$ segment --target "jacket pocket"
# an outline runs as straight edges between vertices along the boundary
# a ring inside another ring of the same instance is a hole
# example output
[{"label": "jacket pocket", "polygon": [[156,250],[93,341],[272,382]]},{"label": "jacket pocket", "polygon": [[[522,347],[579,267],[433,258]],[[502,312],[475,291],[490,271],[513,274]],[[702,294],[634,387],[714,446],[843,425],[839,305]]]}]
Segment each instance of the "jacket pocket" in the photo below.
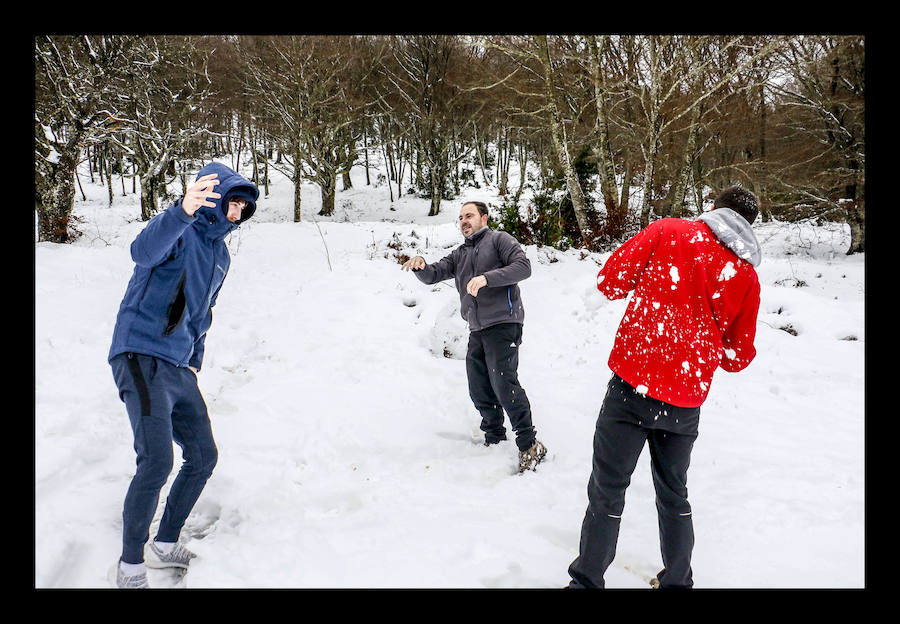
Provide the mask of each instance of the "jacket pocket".
[{"label": "jacket pocket", "polygon": [[171,335],[184,316],[186,308],[186,301],[184,289],[186,278],[186,273],[183,273],[176,288],[175,293],[170,302],[167,309],[167,323],[163,335],[167,336]]}]

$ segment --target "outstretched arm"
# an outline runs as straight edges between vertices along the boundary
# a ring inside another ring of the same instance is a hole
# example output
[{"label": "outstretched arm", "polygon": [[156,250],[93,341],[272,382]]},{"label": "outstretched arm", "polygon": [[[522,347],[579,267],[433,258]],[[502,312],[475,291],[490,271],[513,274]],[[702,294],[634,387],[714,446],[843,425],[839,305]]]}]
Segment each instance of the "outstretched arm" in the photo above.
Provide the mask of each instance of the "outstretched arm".
[{"label": "outstretched arm", "polygon": [[455,276],[455,265],[456,265],[454,253],[452,253],[435,263],[431,264],[427,264],[422,256],[417,256],[410,259],[401,266],[402,270],[412,270],[415,276],[421,281],[426,284],[433,284],[451,278]]}]

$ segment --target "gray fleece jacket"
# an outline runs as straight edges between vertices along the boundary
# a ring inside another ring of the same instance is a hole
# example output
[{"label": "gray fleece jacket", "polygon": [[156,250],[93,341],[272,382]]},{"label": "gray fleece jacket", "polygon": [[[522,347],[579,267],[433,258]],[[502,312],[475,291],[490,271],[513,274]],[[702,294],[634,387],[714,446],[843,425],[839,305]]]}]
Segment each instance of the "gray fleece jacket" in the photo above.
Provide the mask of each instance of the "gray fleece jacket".
[{"label": "gray fleece jacket", "polygon": [[[464,243],[439,261],[414,272],[417,278],[425,284],[433,284],[453,277],[460,296],[462,318],[468,323],[470,331],[477,331],[502,323],[524,323],[524,309],[517,283],[531,276],[531,264],[518,241],[506,232],[494,231],[485,227],[467,238]],[[480,289],[476,298],[466,292],[466,287],[471,278],[483,274],[488,285]]]}]

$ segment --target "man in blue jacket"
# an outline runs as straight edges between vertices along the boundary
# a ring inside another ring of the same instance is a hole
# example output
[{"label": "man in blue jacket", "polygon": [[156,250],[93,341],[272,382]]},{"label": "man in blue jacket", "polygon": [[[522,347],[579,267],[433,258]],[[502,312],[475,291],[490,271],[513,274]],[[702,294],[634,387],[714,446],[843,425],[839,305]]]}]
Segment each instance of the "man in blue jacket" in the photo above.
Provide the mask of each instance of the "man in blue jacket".
[{"label": "man in blue jacket", "polygon": [[[137,457],[136,471],[126,495],[123,512],[123,550],[117,566],[117,587],[148,588],[145,565],[156,568],[170,567],[187,568],[194,555],[178,543],[180,531],[217,463],[217,452],[206,407],[195,377],[202,366],[206,333],[212,321],[212,309],[231,262],[224,238],[254,214],[259,191],[253,183],[222,164],[212,163],[201,169],[194,183],[176,203],[150,220],[131,245],[131,255],[136,265],[119,309],[108,360],[131,423]],[[181,447],[184,460],[170,490],[155,539],[146,544],[161,490],[174,466],[173,440]]]},{"label": "man in blue jacket", "polygon": [[488,208],[483,202],[467,202],[460,209],[459,223],[465,242],[436,263],[427,264],[421,256],[413,257],[402,266],[402,270],[410,270],[426,285],[453,278],[460,296],[462,317],[468,324],[470,331],[466,361],[466,368],[470,397],[482,417],[481,428],[485,435],[485,446],[505,441],[504,410],[509,417],[519,451],[519,473],[533,469],[546,457],[546,447],[536,439],[530,404],[517,376],[518,353],[522,340],[524,313],[518,282],[531,276],[530,262],[518,242],[509,233],[488,229]]}]

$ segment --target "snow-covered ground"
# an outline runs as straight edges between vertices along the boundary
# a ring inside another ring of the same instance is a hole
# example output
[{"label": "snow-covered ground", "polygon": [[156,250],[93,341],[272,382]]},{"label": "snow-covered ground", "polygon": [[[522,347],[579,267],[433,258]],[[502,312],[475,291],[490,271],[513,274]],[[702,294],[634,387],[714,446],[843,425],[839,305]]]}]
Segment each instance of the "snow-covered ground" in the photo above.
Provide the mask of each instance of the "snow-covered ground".
[{"label": "snow-covered ground", "polygon": [[[199,382],[208,406],[220,455],[218,466],[186,525],[182,538],[197,555],[183,584],[192,588],[559,588],[568,584],[567,567],[577,554],[596,418],[610,373],[606,362],[626,301],[608,302],[594,288],[598,264],[609,255],[526,247],[534,275],[521,285],[526,317],[519,373],[532,405],[536,427],[550,454],[536,472],[517,475],[514,441],[487,448],[480,445],[479,419],[468,397],[462,356],[467,335],[452,282],[427,287],[399,268],[395,246],[436,261],[463,240],[454,223],[463,200],[498,201],[495,188],[469,189],[428,218],[428,201],[407,194],[391,206],[386,186],[367,186],[362,168],[353,170],[354,188],[339,192],[335,217],[320,218],[317,186],[303,187],[304,222],[292,223],[292,187],[277,173],[254,218],[231,236],[232,267],[218,300]],[[696,588],[862,588],[864,578],[864,255],[845,256],[850,232],[844,227],[758,223],[754,227],[765,251],[759,274],[763,289],[754,362],[741,374],[718,371],[703,410],[688,483],[695,524],[694,579]],[[86,169],[80,177],[88,200],[75,202],[83,236],[71,245],[35,244],[35,586],[41,588],[108,588],[107,574],[120,552],[121,505],[135,465],[131,431],[106,359],[118,306],[133,268],[127,247],[142,227],[137,196],[119,194],[110,208],[104,187],[89,182]],[[627,494],[616,560],[605,577],[609,588],[641,588],[661,566],[649,457],[646,447]],[[150,570],[151,585],[168,582]]]}]

